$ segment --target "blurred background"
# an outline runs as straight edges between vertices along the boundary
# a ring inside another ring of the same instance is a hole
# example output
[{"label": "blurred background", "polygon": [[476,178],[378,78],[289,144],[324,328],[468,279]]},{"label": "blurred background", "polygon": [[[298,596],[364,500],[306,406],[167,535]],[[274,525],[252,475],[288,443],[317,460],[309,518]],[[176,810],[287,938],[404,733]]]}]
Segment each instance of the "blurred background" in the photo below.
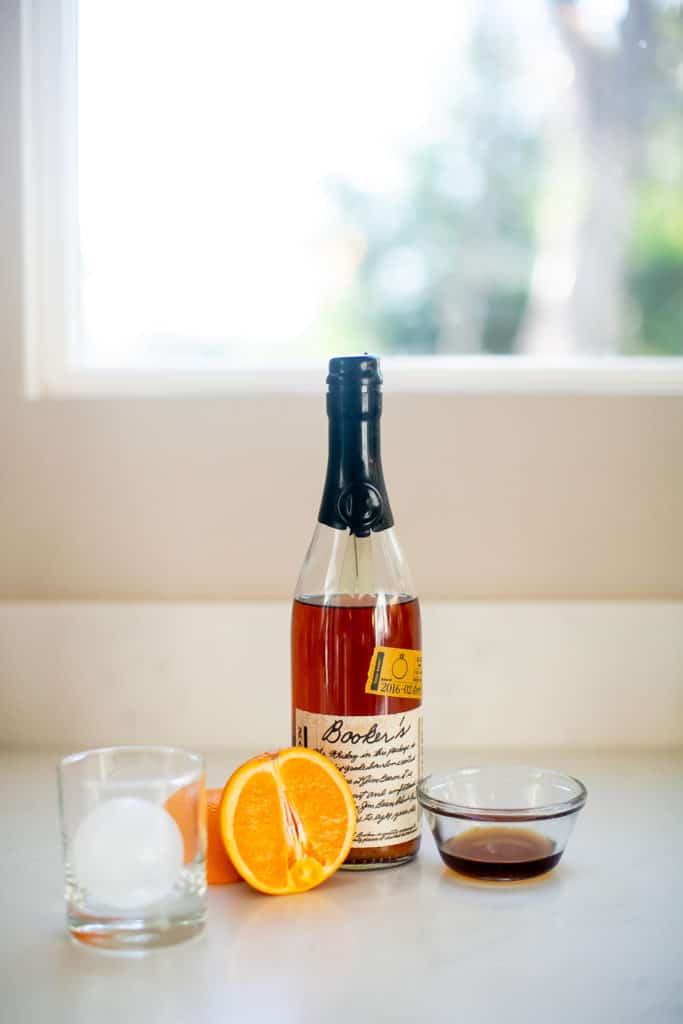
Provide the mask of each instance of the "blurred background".
[{"label": "blurred background", "polygon": [[321,360],[326,354],[364,350],[398,354],[683,355],[683,22],[680,3],[666,0],[499,0],[495,3],[349,1],[342,5],[293,0],[285,4],[166,3],[161,0],[80,0],[78,18],[78,157],[82,328],[72,357],[78,365],[97,367],[210,368]]},{"label": "blurred background", "polygon": [[[420,363],[499,352],[506,364],[563,357],[552,386],[517,388],[491,370],[491,386],[459,388],[457,368],[442,388],[438,370],[416,390],[385,360],[384,460],[394,513],[422,596],[438,600],[671,599],[683,597],[683,401],[680,396],[683,294],[683,20],[680,4],[659,0],[550,0],[421,3],[179,0],[26,0],[0,2],[0,600],[288,600],[316,518],[326,460],[325,361],[328,353],[371,350]],[[661,371],[648,395],[619,376],[645,354]],[[611,369],[588,389],[562,374],[591,357],[605,358]],[[247,373],[241,391],[231,388],[231,370]],[[308,391],[298,388],[298,367],[308,368]],[[48,384],[27,392],[30,377]],[[196,369],[198,384],[181,391]]]},{"label": "blurred background", "polygon": [[[599,745],[674,745],[681,740],[683,549],[683,20],[681,4],[659,0],[498,0],[494,3],[276,0],[0,0],[0,743],[77,745],[149,738],[212,746],[235,739],[268,745],[287,720],[289,601],[317,515],[326,461],[325,366],[327,355],[369,349],[384,357],[383,463],[395,518],[425,609],[433,743]],[[251,701],[255,665],[269,691]]]}]

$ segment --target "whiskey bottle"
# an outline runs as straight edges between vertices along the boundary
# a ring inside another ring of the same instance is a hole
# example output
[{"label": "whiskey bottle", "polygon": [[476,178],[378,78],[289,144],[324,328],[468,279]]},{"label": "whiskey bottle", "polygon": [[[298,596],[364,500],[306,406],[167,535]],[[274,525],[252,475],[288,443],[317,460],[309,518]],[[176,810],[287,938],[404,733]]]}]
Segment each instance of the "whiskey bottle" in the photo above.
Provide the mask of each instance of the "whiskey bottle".
[{"label": "whiskey bottle", "polygon": [[357,832],[345,868],[365,869],[392,866],[411,860],[418,851],[420,834],[416,787],[422,765],[422,685],[420,609],[397,537],[383,474],[380,449],[381,377],[377,358],[367,355],[332,358],[329,365],[327,405],[329,424],[329,451],[326,477],[317,525],[297,584],[292,617],[292,742],[319,750],[331,758],[350,782],[358,812]]}]

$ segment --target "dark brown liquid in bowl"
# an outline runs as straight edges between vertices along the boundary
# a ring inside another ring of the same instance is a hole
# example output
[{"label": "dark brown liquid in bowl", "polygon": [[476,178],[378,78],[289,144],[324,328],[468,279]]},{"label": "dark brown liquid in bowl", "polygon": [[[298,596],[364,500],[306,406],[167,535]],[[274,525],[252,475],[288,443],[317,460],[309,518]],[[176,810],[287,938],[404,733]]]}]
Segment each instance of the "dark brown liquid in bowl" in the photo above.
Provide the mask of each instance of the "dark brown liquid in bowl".
[{"label": "dark brown liquid in bowl", "polygon": [[499,825],[493,826],[474,827],[446,841],[440,848],[441,857],[449,867],[465,875],[486,880],[519,880],[531,878],[544,873],[555,867],[561,858],[561,851],[557,851],[555,842],[530,829],[518,829]]}]

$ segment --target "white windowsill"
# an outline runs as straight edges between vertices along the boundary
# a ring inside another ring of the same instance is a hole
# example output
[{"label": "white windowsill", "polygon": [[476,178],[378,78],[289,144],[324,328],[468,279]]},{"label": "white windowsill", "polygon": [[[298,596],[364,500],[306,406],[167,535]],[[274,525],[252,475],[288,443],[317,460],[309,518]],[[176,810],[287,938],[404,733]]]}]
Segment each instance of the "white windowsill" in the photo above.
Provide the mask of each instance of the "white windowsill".
[{"label": "white windowsill", "polygon": [[[683,358],[638,358],[612,357],[545,360],[520,356],[432,356],[428,357],[387,357],[382,359],[385,384],[391,391],[416,394],[640,394],[683,395]],[[36,360],[28,360],[26,370],[26,396],[32,398],[140,397],[284,394],[321,394],[326,372],[325,363],[241,368],[236,369],[162,370],[67,369],[54,366],[40,370]]]}]

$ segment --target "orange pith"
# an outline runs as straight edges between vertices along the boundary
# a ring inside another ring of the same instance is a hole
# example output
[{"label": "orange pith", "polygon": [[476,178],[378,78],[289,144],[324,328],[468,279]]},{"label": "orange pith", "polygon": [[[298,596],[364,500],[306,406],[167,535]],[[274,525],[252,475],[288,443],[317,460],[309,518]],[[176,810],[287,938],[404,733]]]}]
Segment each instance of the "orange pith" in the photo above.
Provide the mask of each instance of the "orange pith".
[{"label": "orange pith", "polygon": [[348,784],[331,761],[319,753],[303,748],[289,748],[274,754],[263,754],[248,761],[235,772],[226,785],[220,807],[220,830],[229,856],[240,875],[255,888],[268,894],[285,894],[305,891],[318,885],[336,871],[348,854],[356,828],[356,809]]}]

